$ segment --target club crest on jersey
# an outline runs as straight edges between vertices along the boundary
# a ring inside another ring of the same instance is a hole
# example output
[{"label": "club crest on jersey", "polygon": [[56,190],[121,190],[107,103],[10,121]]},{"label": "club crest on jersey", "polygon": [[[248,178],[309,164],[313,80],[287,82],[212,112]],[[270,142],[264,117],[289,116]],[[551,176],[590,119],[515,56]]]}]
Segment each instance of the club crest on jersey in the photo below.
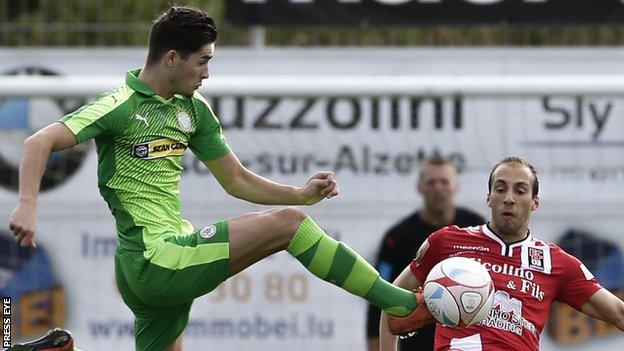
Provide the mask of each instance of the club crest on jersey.
[{"label": "club crest on jersey", "polygon": [[200,229],[198,233],[200,237],[205,238],[203,239],[208,239],[212,237],[216,234],[217,230],[217,227],[214,225],[209,225],[211,226],[204,227]]},{"label": "club crest on jersey", "polygon": [[542,249],[534,247],[529,247],[527,252],[528,252],[529,269],[530,268],[539,270],[544,271],[544,252]]},{"label": "club crest on jersey", "polygon": [[191,118],[189,114],[183,111],[177,114],[177,119],[181,130],[185,132],[190,132],[192,125]]},{"label": "club crest on jersey", "polygon": [[147,160],[173,156],[182,156],[187,147],[187,144],[166,138],[143,143],[136,144],[132,146],[131,155],[134,157]]}]

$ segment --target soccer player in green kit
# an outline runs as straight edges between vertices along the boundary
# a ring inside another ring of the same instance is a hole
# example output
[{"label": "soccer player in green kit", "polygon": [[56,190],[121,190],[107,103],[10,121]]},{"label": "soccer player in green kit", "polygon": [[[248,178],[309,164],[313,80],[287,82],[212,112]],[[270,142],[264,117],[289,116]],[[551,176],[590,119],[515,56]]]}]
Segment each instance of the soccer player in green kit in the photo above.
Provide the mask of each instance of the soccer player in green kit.
[{"label": "soccer player in green kit", "polygon": [[98,155],[98,186],[115,219],[119,243],[115,258],[116,281],[122,298],[135,315],[136,350],[181,350],[181,334],[187,324],[192,301],[216,288],[223,281],[262,259],[284,249],[296,258],[313,274],[377,305],[388,314],[401,317],[416,313],[423,309],[421,296],[394,286],[380,278],[378,272],[348,246],[329,237],[300,208],[288,207],[247,214],[196,229],[180,216],[179,187],[182,155],[188,147],[210,170],[220,184],[230,195],[253,203],[273,205],[310,205],[339,194],[339,189],[332,172],[316,172],[302,188],[278,184],[252,173],[241,164],[226,142],[219,123],[208,103],[196,90],[208,76],[208,62],[214,56],[217,33],[214,21],[203,12],[194,8],[173,6],[155,21],[150,32],[148,57],[144,68],[130,71],[126,75],[125,84],[42,129],[25,141],[20,168],[19,201],[10,218],[10,226],[20,246],[34,245],[37,200],[40,182],[49,154],[94,138]]}]

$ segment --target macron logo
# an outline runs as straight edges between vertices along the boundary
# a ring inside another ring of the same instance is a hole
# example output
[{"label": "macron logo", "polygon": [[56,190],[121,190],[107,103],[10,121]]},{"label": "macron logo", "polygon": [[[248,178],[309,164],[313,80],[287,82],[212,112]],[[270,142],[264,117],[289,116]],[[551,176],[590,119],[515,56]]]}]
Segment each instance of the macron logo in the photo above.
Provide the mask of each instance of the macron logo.
[{"label": "macron logo", "polygon": [[149,126],[149,124],[146,117],[144,117],[138,114],[135,114],[134,116],[136,120],[138,120],[144,122],[146,126]]},{"label": "macron logo", "polygon": [[489,248],[481,246],[471,246],[459,245],[455,245],[454,244],[453,249],[457,250],[461,250],[480,251],[484,251],[489,252],[490,250]]}]

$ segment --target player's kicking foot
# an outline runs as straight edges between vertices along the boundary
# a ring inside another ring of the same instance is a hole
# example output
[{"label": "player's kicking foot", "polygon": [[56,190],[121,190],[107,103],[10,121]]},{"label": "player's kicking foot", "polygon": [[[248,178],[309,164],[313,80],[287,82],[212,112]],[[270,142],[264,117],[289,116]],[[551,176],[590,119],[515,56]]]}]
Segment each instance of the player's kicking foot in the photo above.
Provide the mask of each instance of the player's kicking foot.
[{"label": "player's kicking foot", "polygon": [[417,304],[417,308],[408,315],[404,317],[397,317],[388,315],[388,327],[391,333],[395,335],[406,335],[417,330],[425,325],[435,322],[434,318],[428,309],[425,303],[422,288],[420,288],[414,293]]},{"label": "player's kicking foot", "polygon": [[68,331],[58,328],[55,329],[49,331],[47,334],[40,338],[26,343],[15,345],[4,351],[74,351],[73,343],[73,339]]}]

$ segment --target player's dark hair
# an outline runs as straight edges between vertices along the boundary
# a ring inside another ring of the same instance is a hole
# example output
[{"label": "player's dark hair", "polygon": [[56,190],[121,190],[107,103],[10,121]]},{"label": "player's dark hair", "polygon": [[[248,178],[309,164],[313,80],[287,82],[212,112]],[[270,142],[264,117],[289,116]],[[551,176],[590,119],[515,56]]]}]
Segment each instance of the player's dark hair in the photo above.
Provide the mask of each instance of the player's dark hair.
[{"label": "player's dark hair", "polygon": [[537,172],[533,165],[532,165],[527,161],[519,157],[513,156],[508,156],[499,161],[492,169],[489,175],[488,184],[488,192],[491,192],[493,179],[492,178],[493,174],[498,167],[506,163],[517,163],[528,168],[530,170],[533,177],[532,192],[532,197],[534,198],[538,195],[539,189],[539,181]]},{"label": "player's dark hair", "polygon": [[158,62],[165,53],[170,50],[175,50],[180,53],[181,59],[185,59],[191,54],[199,51],[204,45],[216,42],[217,36],[217,31],[215,21],[201,10],[188,6],[171,6],[171,8],[158,17],[154,22],[150,30],[149,39],[149,48],[147,60],[147,66]]}]

